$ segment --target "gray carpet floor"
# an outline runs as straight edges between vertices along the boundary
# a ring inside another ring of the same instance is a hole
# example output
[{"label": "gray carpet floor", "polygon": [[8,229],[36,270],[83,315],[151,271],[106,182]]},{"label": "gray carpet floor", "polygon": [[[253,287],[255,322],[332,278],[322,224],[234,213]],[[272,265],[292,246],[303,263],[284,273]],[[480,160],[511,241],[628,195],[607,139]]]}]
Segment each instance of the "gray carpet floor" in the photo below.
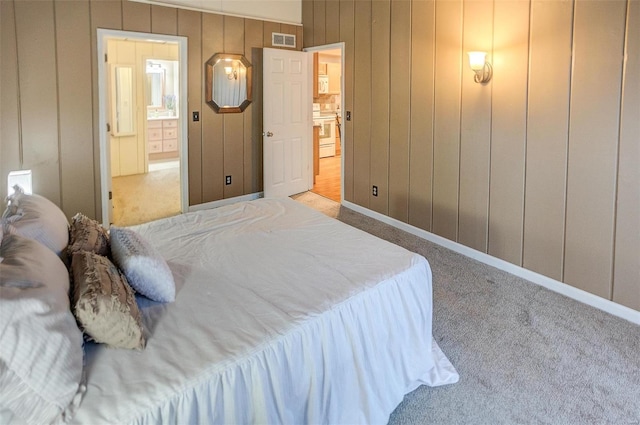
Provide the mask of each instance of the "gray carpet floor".
[{"label": "gray carpet floor", "polygon": [[457,384],[433,388],[423,386],[408,394],[390,417],[391,424],[640,424],[640,326],[631,323],[469,258],[351,210],[308,191],[293,198],[353,226],[423,255],[432,266],[434,291],[433,336],[459,373],[460,379]]}]

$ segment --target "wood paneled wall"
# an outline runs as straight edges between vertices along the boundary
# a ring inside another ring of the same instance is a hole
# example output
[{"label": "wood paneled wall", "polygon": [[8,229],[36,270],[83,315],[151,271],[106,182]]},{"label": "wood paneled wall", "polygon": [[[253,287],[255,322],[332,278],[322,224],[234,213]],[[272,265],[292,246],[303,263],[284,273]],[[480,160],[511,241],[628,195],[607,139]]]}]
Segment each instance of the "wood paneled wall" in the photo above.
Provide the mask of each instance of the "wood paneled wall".
[{"label": "wood paneled wall", "polygon": [[[4,183],[0,185],[0,196],[6,197],[6,175],[10,170],[33,169],[34,190],[60,205],[68,216],[80,212],[101,219],[98,107],[97,53],[96,32],[97,28],[186,36],[188,40],[188,98],[188,120],[189,204],[193,205],[262,191],[262,81],[261,47],[271,47],[271,32],[278,32],[297,35],[297,50],[302,48],[303,31],[301,26],[197,12],[122,0],[1,0],[1,9],[1,118],[0,173]],[[220,51],[245,54],[254,67],[253,103],[241,114],[217,115],[204,101],[204,62]],[[191,121],[191,111],[200,111],[200,122]],[[232,175],[232,185],[224,185],[225,175]]]},{"label": "wood paneled wall", "polygon": [[[352,112],[352,121],[345,121],[345,198],[349,201],[640,311],[640,3],[636,0],[334,0],[303,0],[303,22],[306,47],[341,41],[346,42],[345,110]],[[494,78],[486,85],[475,84],[465,55],[468,50],[485,50],[494,68]],[[371,185],[379,186],[378,198],[371,195]]]}]

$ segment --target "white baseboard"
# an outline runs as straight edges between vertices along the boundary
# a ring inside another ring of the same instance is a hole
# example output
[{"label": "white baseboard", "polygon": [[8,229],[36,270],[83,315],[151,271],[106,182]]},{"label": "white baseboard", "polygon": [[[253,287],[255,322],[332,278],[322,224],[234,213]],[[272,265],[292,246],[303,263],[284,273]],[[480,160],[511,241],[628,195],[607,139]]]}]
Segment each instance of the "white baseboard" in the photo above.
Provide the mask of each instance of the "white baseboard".
[{"label": "white baseboard", "polygon": [[578,301],[634,323],[640,325],[640,312],[561,282],[471,248],[416,227],[344,200],[340,205],[422,238],[483,263],[517,276]]},{"label": "white baseboard", "polygon": [[230,198],[209,202],[192,206],[189,206],[188,210],[189,212],[210,209],[219,207],[243,201],[248,201],[257,199],[263,197],[263,192],[259,192],[251,194]]}]

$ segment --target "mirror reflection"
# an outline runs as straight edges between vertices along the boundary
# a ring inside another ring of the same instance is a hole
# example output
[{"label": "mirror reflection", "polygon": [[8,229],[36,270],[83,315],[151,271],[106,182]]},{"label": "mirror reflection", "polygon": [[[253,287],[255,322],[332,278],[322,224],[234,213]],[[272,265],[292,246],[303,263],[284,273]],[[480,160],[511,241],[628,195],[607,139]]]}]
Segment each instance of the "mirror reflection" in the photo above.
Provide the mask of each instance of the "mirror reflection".
[{"label": "mirror reflection", "polygon": [[146,103],[148,107],[163,108],[164,84],[164,70],[161,68],[147,66],[146,77]]},{"label": "mirror reflection", "polygon": [[131,135],[135,134],[135,109],[133,67],[128,65],[124,65],[112,64],[110,80],[111,90],[110,100],[111,106],[111,122],[113,123],[111,127],[111,134],[117,137]]},{"label": "mirror reflection", "polygon": [[146,66],[145,93],[145,100],[147,108],[147,118],[166,117],[172,117],[177,116],[177,97],[179,80],[178,75],[178,61],[154,59],[146,59]]},{"label": "mirror reflection", "polygon": [[242,112],[251,103],[251,65],[243,55],[218,53],[210,58],[206,63],[206,101],[217,113]]}]

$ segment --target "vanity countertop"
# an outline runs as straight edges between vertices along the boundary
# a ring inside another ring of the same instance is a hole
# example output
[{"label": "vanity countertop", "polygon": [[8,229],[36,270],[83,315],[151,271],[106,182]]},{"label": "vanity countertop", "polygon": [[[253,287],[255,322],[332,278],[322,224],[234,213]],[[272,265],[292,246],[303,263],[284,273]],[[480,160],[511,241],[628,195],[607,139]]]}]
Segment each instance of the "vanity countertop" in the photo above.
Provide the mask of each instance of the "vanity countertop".
[{"label": "vanity countertop", "polygon": [[149,121],[164,120],[174,120],[178,119],[178,116],[159,116],[155,117],[147,117],[148,122]]}]

